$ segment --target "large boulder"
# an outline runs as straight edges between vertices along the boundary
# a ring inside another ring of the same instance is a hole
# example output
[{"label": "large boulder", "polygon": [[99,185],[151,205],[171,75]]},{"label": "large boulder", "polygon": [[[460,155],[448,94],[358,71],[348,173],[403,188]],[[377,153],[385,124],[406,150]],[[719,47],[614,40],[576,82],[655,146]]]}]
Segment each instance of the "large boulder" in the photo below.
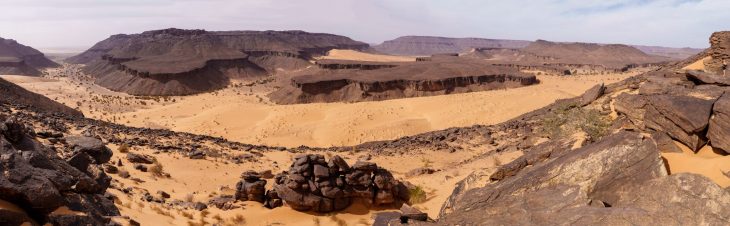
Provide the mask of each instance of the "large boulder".
[{"label": "large boulder", "polygon": [[697,151],[707,142],[703,132],[708,125],[714,101],[694,97],[686,96],[654,95],[648,97],[650,105],[647,106],[644,121],[647,127],[659,131],[663,131],[675,139],[685,144],[693,150]]},{"label": "large boulder", "polygon": [[94,159],[94,164],[102,164],[107,162],[110,160],[113,153],[109,148],[105,146],[103,142],[99,139],[90,137],[80,136],[70,136],[65,139],[69,145],[75,153],[84,153],[88,155]]},{"label": "large boulder", "polygon": [[707,136],[710,140],[712,146],[721,149],[730,155],[730,93],[728,93],[723,96],[714,104],[712,117],[710,120],[709,128],[707,134]]},{"label": "large boulder", "polygon": [[235,199],[242,201],[254,201],[264,203],[266,200],[266,187],[267,181],[261,179],[261,176],[257,172],[253,171],[247,171],[242,174],[242,180],[237,183],[236,188]]}]

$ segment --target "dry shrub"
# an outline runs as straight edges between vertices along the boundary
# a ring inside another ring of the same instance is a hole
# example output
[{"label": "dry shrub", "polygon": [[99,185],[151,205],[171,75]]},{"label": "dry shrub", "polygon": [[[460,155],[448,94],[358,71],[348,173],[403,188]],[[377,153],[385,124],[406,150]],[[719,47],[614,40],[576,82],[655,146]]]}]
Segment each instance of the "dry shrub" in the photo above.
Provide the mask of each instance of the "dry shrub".
[{"label": "dry shrub", "polygon": [[417,204],[425,202],[427,199],[427,194],[425,190],[420,186],[415,186],[414,188],[410,189],[409,190],[409,204],[414,205],[412,204]]}]

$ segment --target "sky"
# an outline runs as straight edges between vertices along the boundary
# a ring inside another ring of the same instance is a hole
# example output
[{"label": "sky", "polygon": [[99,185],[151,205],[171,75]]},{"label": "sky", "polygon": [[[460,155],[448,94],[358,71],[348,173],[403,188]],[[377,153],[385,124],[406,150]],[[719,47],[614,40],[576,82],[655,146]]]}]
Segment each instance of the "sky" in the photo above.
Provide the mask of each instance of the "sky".
[{"label": "sky", "polygon": [[9,38],[40,49],[62,47],[86,48],[114,34],[133,33],[169,27],[212,30],[301,30],[345,35],[359,41],[375,44],[401,36],[412,35],[495,38],[504,39],[565,41],[630,44],[704,48],[709,47],[708,38],[713,31],[730,30],[730,0],[466,0],[204,0],[0,0],[0,37]]}]

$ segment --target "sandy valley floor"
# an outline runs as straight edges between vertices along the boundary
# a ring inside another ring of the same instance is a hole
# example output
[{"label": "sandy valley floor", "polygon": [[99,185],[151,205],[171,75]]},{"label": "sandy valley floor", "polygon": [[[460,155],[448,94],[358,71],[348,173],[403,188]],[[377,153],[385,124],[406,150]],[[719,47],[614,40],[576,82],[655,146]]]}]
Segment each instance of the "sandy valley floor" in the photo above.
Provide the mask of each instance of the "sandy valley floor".
[{"label": "sandy valley floor", "polygon": [[173,130],[223,137],[232,140],[247,143],[292,147],[303,145],[320,147],[352,145],[370,141],[391,139],[435,130],[479,124],[492,124],[499,123],[544,106],[558,99],[577,96],[596,84],[617,82],[634,74],[600,75],[564,77],[544,75],[539,76],[540,84],[521,88],[439,96],[401,99],[375,102],[278,105],[268,102],[265,96],[272,88],[272,83],[243,81],[229,88],[211,93],[183,97],[153,98],[135,97],[105,89],[94,84],[79,72],[77,66],[70,66],[50,72],[51,76],[62,73],[63,77],[41,78],[10,76],[3,77],[31,91],[42,94],[72,107],[77,107],[89,117],[140,127],[165,128]]}]

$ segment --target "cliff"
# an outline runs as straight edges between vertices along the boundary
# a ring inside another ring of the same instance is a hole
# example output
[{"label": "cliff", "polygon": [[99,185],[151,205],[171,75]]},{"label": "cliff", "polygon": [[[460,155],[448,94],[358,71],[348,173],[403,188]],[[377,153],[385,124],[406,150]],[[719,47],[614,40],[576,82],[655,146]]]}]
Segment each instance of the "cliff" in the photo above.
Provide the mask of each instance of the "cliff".
[{"label": "cliff", "polygon": [[0,74],[32,75],[36,76],[41,74],[39,70],[45,68],[60,66],[58,64],[45,57],[43,53],[31,47],[23,45],[14,40],[0,38]]},{"label": "cliff", "polygon": [[274,74],[278,69],[291,70],[308,66],[310,58],[323,54],[332,49],[365,49],[369,45],[341,36],[318,33],[309,33],[301,31],[219,31],[172,29],[149,31],[140,34],[124,35],[115,35],[98,43],[87,51],[69,59],[68,62],[87,64],[86,71],[97,78],[96,82],[104,87],[136,95],[185,95],[204,92],[225,87],[231,79]]},{"label": "cliff", "polygon": [[450,94],[518,87],[535,84],[538,82],[535,76],[522,73],[514,69],[504,67],[485,65],[483,63],[466,59],[455,59],[451,60],[441,59],[443,60],[406,63],[391,67],[369,70],[348,69],[344,70],[319,70],[306,74],[293,77],[290,84],[270,94],[271,100],[279,104],[290,104],[324,102],[344,102],[373,101],[402,98]]}]

